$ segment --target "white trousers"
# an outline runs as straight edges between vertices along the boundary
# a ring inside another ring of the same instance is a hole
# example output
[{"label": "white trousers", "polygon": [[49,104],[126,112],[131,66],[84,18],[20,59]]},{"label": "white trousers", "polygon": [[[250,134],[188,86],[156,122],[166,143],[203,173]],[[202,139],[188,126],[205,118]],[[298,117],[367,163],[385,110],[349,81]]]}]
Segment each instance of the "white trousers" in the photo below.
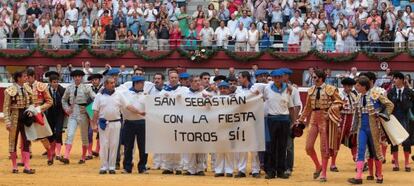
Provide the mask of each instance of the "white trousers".
[{"label": "white trousers", "polygon": [[190,153],[192,154],[187,154],[188,156],[188,164],[186,165],[188,169],[187,169],[191,174],[195,174],[202,171],[205,171],[205,161],[207,158],[207,154],[201,153]]},{"label": "white trousers", "polygon": [[226,173],[233,174],[234,166],[234,153],[228,152],[230,153],[216,153],[215,155],[216,159],[215,161],[214,170],[216,174]]},{"label": "white trousers", "polygon": [[99,154],[101,165],[101,170],[115,170],[116,156],[117,158],[117,151],[119,143],[121,124],[120,122],[109,122],[106,127],[103,131],[99,126],[100,144],[100,150]]},{"label": "white trousers", "polygon": [[158,153],[154,153],[153,156],[152,161],[153,159],[153,166],[151,166],[155,169],[161,168],[162,166],[163,161],[163,157],[162,154]]},{"label": "white trousers", "polygon": [[67,129],[67,135],[66,144],[72,144],[78,127],[80,128],[82,145],[85,146],[89,145],[88,134],[89,120],[87,115],[85,114],[73,114],[68,118]]},{"label": "white trousers", "polygon": [[[246,152],[238,152],[240,153],[235,153],[235,162],[237,166],[238,171],[245,173],[246,173],[247,161],[248,157],[248,153]],[[260,171],[260,162],[259,157],[257,152],[251,152],[251,165],[252,173],[259,173]]]},{"label": "white trousers", "polygon": [[181,160],[182,158],[182,154],[176,153],[167,153],[169,154],[164,154],[164,158],[163,169],[166,170],[174,171],[175,170],[182,170],[182,164]]}]

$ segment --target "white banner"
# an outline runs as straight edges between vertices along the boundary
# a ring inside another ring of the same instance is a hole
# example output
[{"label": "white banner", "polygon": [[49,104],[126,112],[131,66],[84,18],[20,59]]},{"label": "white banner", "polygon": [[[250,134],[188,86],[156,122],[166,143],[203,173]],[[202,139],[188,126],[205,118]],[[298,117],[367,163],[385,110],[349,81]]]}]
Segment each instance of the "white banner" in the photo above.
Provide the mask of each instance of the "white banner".
[{"label": "white banner", "polygon": [[205,98],[201,97],[168,97],[148,96],[146,99],[146,152],[159,153],[198,153],[221,152],[238,152],[261,151],[265,151],[264,122],[264,105],[261,97],[254,95],[248,97],[243,95],[232,97],[218,96]]}]

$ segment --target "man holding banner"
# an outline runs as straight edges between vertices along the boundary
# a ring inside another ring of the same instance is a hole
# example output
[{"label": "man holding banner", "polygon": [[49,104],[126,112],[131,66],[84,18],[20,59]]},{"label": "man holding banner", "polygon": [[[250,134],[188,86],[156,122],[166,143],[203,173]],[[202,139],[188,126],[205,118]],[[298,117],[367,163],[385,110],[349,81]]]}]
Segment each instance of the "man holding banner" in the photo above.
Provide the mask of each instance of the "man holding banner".
[{"label": "man holding banner", "polygon": [[[174,153],[167,153],[169,154],[165,154],[165,161],[164,170],[161,174],[173,174],[174,169],[176,171],[176,175],[178,175],[182,174],[182,166],[181,162],[182,154]],[[183,87],[180,87],[178,83],[179,81],[178,77],[178,73],[175,71],[171,71],[169,74],[169,84],[165,85],[164,89],[160,93],[160,95],[168,96],[175,96],[175,95],[180,93]]]},{"label": "man holding banner", "polygon": [[144,86],[145,78],[141,76],[133,76],[132,79],[132,86],[129,90],[122,93],[123,99],[128,100],[128,104],[122,109],[122,113],[124,121],[124,126],[125,134],[124,138],[125,142],[124,161],[123,163],[124,173],[132,173],[132,167],[133,155],[135,143],[135,138],[137,141],[139,152],[138,173],[142,174],[147,172],[146,167],[148,155],[145,151],[145,106],[144,99],[145,101]]},{"label": "man holding banner", "polygon": [[[204,176],[205,165],[204,164],[207,158],[207,154],[203,153],[191,153],[184,156],[189,159],[188,160],[188,166],[187,164],[188,171],[183,175],[193,175]],[[193,75],[189,77],[189,80],[190,86],[188,89],[184,89],[183,92],[183,96],[188,97],[202,97],[203,95],[207,95],[207,93],[202,88],[200,78],[201,77]]]},{"label": "man holding banner", "polygon": [[[250,90],[253,85],[251,82],[251,74],[247,71],[243,71],[239,74],[238,79],[240,86],[236,88],[236,93],[249,94],[251,94],[251,90]],[[235,175],[235,178],[239,178],[246,177],[246,169],[247,165],[248,153],[246,152],[239,152],[241,153],[236,153],[235,158],[238,171],[239,171],[237,175]],[[258,154],[258,152],[251,152],[251,162],[252,176],[256,178],[260,178],[260,162]]]}]

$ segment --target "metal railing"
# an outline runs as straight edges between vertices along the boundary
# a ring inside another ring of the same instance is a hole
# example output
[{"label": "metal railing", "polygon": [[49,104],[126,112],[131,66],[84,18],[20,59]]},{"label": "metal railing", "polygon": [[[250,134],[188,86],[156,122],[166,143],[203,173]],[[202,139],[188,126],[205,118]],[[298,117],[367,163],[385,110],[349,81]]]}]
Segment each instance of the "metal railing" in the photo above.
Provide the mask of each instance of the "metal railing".
[{"label": "metal railing", "polygon": [[[378,52],[391,52],[409,50],[414,50],[414,41],[409,41],[398,43],[391,41],[381,41],[377,42],[361,41],[342,42],[338,43],[334,41],[330,42],[323,42],[301,43],[294,45],[288,45],[287,40],[277,41],[272,39],[266,40],[258,40],[256,45],[251,45],[247,42],[240,42],[232,40],[225,40],[218,42],[217,40],[205,41],[194,39],[166,39],[124,40],[75,40],[68,42],[56,41],[52,39],[48,39],[40,40],[32,38],[19,39],[9,38],[6,46],[0,46],[0,48],[15,49],[31,49],[39,46],[48,49],[70,49],[74,50],[85,46],[89,46],[96,49],[122,49],[131,48],[137,50],[148,50],[157,51],[155,50],[167,51],[179,47],[188,50],[196,50],[202,48],[209,48],[213,49],[222,48],[232,51],[245,51],[256,52],[271,49],[278,51],[295,53],[304,52],[315,49],[321,52],[332,53],[349,53],[357,51]],[[219,42],[221,46],[218,46]]]}]

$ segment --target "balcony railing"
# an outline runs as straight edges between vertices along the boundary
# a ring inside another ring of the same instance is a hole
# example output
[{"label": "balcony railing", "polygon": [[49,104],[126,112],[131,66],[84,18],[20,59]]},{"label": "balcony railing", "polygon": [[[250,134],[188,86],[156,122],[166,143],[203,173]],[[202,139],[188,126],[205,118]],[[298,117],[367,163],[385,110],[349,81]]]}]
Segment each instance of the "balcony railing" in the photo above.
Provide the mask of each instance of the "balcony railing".
[{"label": "balcony railing", "polygon": [[154,51],[159,50],[163,51],[173,49],[179,47],[188,50],[195,50],[201,48],[212,48],[210,49],[223,48],[232,51],[248,51],[252,52],[273,49],[277,51],[297,53],[302,52],[306,52],[312,49],[315,49],[321,52],[332,53],[351,53],[356,51],[379,52],[390,52],[410,50],[414,50],[414,41],[411,41],[398,43],[391,41],[385,41],[373,42],[365,41],[345,42],[341,44],[334,42],[327,42],[307,44],[300,43],[297,45],[289,45],[286,40],[280,41],[276,41],[272,39],[268,40],[259,40],[256,45],[249,45],[248,42],[242,42],[230,40],[226,40],[222,42],[218,42],[214,40],[206,42],[201,40],[191,39],[172,39],[168,40],[162,39],[130,40],[101,40],[97,41],[93,40],[75,40],[71,42],[64,43],[61,41],[57,42],[52,39],[48,39],[40,40],[31,38],[19,39],[8,38],[7,41],[7,46],[0,46],[1,47],[9,49],[31,49],[40,46],[46,49],[77,49],[83,46],[90,46],[97,49],[119,49],[132,48],[138,50],[150,50]]}]

